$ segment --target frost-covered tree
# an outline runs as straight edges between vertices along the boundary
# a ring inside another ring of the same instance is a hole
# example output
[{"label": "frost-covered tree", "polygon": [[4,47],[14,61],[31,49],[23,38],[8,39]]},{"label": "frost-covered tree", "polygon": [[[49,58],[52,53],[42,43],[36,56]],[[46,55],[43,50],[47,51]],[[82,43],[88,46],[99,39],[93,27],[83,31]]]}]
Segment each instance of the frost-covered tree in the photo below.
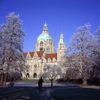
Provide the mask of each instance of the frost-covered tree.
[{"label": "frost-covered tree", "polygon": [[90,33],[89,29],[91,25],[87,24],[86,24],[83,26],[77,27],[76,32],[72,37],[69,44],[68,53],[67,55],[63,56],[64,60],[63,58],[62,63],[66,65],[66,64],[70,67],[75,68],[78,72],[79,70],[79,74],[82,75],[83,83],[83,85],[87,85],[87,79],[89,76],[88,77],[88,72],[95,63],[93,60],[93,58],[90,59],[90,56],[93,55],[92,49],[91,47],[93,42],[93,38],[94,38],[93,34]]},{"label": "frost-covered tree", "polygon": [[65,78],[68,79],[73,79],[75,83],[76,78],[77,79],[80,79],[81,78],[81,74],[80,76],[78,69],[77,71],[76,68],[71,68],[69,67],[66,71]]},{"label": "frost-covered tree", "polygon": [[[95,31],[95,38],[93,39],[92,43],[90,43],[91,46],[88,47],[88,49],[90,49],[92,54],[88,58],[90,60],[90,63],[91,63],[91,60],[93,60],[92,64],[93,63],[92,67],[90,68],[90,72],[91,72],[91,77],[97,77],[100,78],[100,25],[97,30]],[[90,60],[90,59],[92,59]]]},{"label": "frost-covered tree", "polygon": [[97,57],[100,57],[100,25],[96,31],[95,30],[95,35],[94,44],[95,48],[94,53],[99,56]]},{"label": "frost-covered tree", "polygon": [[23,45],[25,34],[21,27],[22,26],[22,22],[19,18],[19,15],[15,15],[14,11],[13,13],[10,13],[7,17],[6,15],[7,23],[2,25],[1,24],[0,31],[0,68],[4,70],[3,71],[9,74],[11,71],[12,70],[16,71],[14,72],[20,71],[18,72],[24,71],[25,66],[24,62],[25,62],[22,51],[23,51]]},{"label": "frost-covered tree", "polygon": [[53,85],[53,80],[55,80],[58,76],[59,78],[63,76],[63,75],[62,71],[60,67],[56,65],[45,64],[44,67],[44,72],[41,76],[44,78],[48,78],[51,82],[51,88]]},{"label": "frost-covered tree", "polygon": [[100,25],[97,30],[95,32],[96,37],[100,45]]},{"label": "frost-covered tree", "polygon": [[95,32],[95,37],[93,43],[91,47],[93,52],[93,55],[91,55],[90,59],[93,58],[94,58],[94,63],[95,61],[96,65],[94,65],[92,71],[91,70],[92,74],[92,77],[96,77],[100,78],[100,25],[97,30]]}]

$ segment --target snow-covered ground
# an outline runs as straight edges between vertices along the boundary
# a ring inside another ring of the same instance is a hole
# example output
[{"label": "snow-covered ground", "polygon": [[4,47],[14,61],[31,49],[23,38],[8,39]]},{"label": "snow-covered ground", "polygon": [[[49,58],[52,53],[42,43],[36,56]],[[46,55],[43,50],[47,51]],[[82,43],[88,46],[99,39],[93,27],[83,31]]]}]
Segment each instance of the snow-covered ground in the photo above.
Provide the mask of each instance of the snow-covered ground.
[{"label": "snow-covered ground", "polygon": [[[30,83],[18,82],[19,83],[15,83],[14,86],[15,87],[19,86],[30,87],[38,87],[38,83]],[[53,86],[78,86],[78,84],[72,84],[60,83],[54,83]],[[43,83],[43,87],[51,87],[51,83]],[[7,87],[9,83],[7,81],[6,85]]]}]

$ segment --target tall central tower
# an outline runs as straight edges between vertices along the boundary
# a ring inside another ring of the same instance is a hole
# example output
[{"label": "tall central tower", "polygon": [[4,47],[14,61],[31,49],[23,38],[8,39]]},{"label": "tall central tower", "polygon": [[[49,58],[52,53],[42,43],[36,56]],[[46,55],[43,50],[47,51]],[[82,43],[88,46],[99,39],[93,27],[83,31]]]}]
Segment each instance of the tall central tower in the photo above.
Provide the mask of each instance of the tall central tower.
[{"label": "tall central tower", "polygon": [[64,40],[63,34],[61,32],[60,38],[57,49],[57,60],[58,62],[61,61],[61,57],[65,54],[64,51],[66,50],[66,46]]},{"label": "tall central tower", "polygon": [[55,45],[52,38],[49,34],[46,22],[45,21],[44,27],[42,33],[42,35],[41,33],[37,39],[36,44],[35,42],[35,47],[34,51],[45,51],[45,53],[55,53]]}]

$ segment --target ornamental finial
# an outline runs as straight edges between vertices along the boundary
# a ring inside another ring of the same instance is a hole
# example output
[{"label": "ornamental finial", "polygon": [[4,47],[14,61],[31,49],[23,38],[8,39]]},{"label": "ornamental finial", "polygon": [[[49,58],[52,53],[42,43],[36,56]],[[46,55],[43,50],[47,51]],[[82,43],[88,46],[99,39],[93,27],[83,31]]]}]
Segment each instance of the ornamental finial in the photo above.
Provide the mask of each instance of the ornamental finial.
[{"label": "ornamental finial", "polygon": [[45,23],[44,26],[47,26],[46,21],[45,19]]},{"label": "ornamental finial", "polygon": [[61,35],[63,32],[62,31],[62,27],[61,30]]}]

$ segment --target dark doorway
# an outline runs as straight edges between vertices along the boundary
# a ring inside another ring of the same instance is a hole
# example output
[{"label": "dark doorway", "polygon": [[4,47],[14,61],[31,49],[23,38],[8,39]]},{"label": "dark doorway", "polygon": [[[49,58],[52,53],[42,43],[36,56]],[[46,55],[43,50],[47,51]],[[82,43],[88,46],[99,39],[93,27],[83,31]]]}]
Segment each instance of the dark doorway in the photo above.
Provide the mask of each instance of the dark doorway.
[{"label": "dark doorway", "polygon": [[34,77],[35,77],[36,79],[37,75],[35,72],[33,76]]},{"label": "dark doorway", "polygon": [[28,74],[27,72],[26,77],[29,77],[29,73]]},{"label": "dark doorway", "polygon": [[22,77],[22,73],[20,73],[20,77]]}]

